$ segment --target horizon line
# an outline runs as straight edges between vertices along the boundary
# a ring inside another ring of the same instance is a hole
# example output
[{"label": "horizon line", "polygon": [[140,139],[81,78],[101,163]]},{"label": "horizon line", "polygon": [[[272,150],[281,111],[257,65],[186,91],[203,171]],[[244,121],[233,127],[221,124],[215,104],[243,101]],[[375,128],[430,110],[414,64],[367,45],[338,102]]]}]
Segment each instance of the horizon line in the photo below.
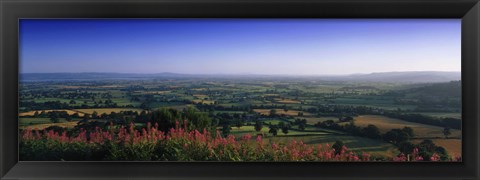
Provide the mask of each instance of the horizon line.
[{"label": "horizon line", "polygon": [[154,72],[150,73],[128,72],[21,72],[18,74],[90,74],[127,74],[144,75],[167,74],[190,75],[249,75],[272,76],[338,76],[361,75],[373,74],[388,73],[404,73],[427,72],[433,72],[456,73],[461,73],[461,71],[446,71],[430,70],[426,70],[424,71],[383,71],[377,72],[359,73],[337,74],[269,74],[247,73],[187,73],[165,72]]}]

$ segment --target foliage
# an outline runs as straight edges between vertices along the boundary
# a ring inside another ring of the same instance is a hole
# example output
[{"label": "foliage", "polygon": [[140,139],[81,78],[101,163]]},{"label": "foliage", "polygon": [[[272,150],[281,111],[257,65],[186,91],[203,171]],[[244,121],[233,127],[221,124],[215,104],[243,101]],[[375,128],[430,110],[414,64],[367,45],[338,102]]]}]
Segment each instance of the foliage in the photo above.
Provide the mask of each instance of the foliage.
[{"label": "foliage", "polygon": [[313,146],[307,145],[302,142],[293,141],[283,144],[265,143],[260,135],[254,141],[249,133],[238,139],[231,135],[223,137],[218,134],[214,136],[205,130],[201,132],[197,130],[187,131],[185,123],[183,129],[178,124],[167,133],[158,130],[158,125],[148,127],[139,131],[132,124],[127,127],[111,128],[107,131],[97,127],[92,133],[83,130],[76,136],[69,137],[66,133],[59,133],[52,130],[48,131],[26,130],[22,132],[20,147],[20,157],[24,160],[51,160],[55,161],[66,160],[144,160],[167,161],[370,161],[368,154],[358,155],[352,152],[343,151],[335,154],[335,150],[328,145],[324,146]]},{"label": "foliage", "polygon": [[381,134],[379,128],[377,126],[370,124],[368,125],[366,125],[368,126],[364,128],[363,127],[362,132],[364,135],[366,137],[374,139],[378,139],[381,138]]},{"label": "foliage", "polygon": [[270,125],[269,134],[270,132],[273,136],[277,136],[278,132],[278,127],[276,125],[272,125],[271,127]]},{"label": "foliage", "polygon": [[384,140],[393,144],[398,145],[400,143],[407,141],[409,137],[409,135],[405,132],[400,129],[392,129],[383,135]]},{"label": "foliage", "polygon": [[448,139],[449,134],[450,136],[451,134],[450,128],[446,127],[445,127],[443,131],[443,133],[446,139],[447,137]]},{"label": "foliage", "polygon": [[256,131],[259,132],[260,132],[263,127],[263,123],[260,121],[256,121],[254,126]]}]

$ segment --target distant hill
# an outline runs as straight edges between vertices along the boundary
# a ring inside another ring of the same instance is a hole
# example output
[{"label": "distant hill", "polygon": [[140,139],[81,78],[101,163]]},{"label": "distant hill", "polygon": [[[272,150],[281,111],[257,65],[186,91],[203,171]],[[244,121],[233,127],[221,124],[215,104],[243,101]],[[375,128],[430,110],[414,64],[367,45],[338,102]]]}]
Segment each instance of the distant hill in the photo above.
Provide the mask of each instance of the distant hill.
[{"label": "distant hill", "polygon": [[452,81],[450,82],[441,83],[429,84],[424,84],[424,86],[420,87],[414,87],[412,88],[399,91],[405,94],[410,97],[420,99],[418,98],[427,97],[432,97],[436,99],[444,99],[455,98],[460,99],[461,97],[461,92],[462,88],[461,81]]},{"label": "distant hill", "polygon": [[448,72],[426,71],[418,71],[416,72],[385,72],[379,73],[361,74],[357,74],[345,76],[330,77],[326,78],[330,80],[349,81],[374,82],[378,82],[401,83],[432,83],[443,82],[456,81],[461,79],[461,72]]},{"label": "distant hill", "polygon": [[303,76],[281,75],[238,75],[220,74],[216,75],[208,74],[181,74],[166,72],[162,73],[148,74],[120,73],[43,73],[26,73],[20,74],[20,81],[51,81],[74,80],[91,80],[114,79],[139,79],[162,78],[190,78],[194,77],[209,78],[235,78],[239,77],[244,78],[274,78],[278,79],[295,77],[296,78],[301,78],[316,79],[328,81],[347,81],[370,82],[404,83],[431,83],[455,81],[460,80],[461,76],[461,72],[447,72],[425,71],[420,71],[416,72],[388,72],[364,74],[343,75],[333,76],[315,75],[317,76]]},{"label": "distant hill", "polygon": [[400,104],[417,105],[415,110],[419,111],[432,112],[459,112],[461,109],[461,94],[462,86],[461,81],[450,81],[452,82],[434,83],[416,84],[411,86],[409,85],[405,85],[405,89],[394,90],[387,93],[394,96],[395,96],[395,103]]}]

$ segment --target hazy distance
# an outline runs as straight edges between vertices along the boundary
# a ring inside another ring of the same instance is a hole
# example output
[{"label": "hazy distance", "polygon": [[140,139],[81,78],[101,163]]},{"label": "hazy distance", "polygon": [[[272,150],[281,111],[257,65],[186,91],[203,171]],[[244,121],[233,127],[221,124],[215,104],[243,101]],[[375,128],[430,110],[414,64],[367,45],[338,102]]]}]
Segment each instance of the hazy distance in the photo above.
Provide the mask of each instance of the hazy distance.
[{"label": "hazy distance", "polygon": [[461,80],[461,72],[447,72],[425,71],[418,71],[416,72],[388,72],[364,74],[345,75],[323,76],[319,75],[313,76],[299,75],[295,76],[287,75],[225,75],[199,74],[185,74],[167,73],[145,74],[113,73],[24,73],[20,74],[20,81],[26,82],[29,81],[62,81],[107,80],[140,80],[163,79],[189,79],[193,78],[200,79],[225,79],[230,80],[234,79],[253,80],[272,80],[319,81],[337,81],[360,82],[373,82],[396,83],[432,83],[456,81]]}]

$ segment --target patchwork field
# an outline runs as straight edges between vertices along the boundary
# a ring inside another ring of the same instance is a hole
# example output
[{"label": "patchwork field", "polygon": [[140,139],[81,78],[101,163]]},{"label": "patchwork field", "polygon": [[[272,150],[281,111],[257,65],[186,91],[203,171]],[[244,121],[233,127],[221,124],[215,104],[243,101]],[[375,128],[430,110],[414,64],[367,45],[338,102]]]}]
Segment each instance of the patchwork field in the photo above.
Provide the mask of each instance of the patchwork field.
[{"label": "patchwork field", "polygon": [[[457,127],[461,121],[459,87],[460,81],[437,83],[415,84],[345,81],[326,81],[310,77],[258,77],[243,76],[230,78],[224,77],[165,77],[138,79],[63,81],[42,81],[22,82],[20,96],[19,129],[30,128],[42,129],[51,126],[67,127],[69,132],[78,132],[81,127],[76,125],[86,114],[90,115],[95,112],[99,115],[125,111],[134,111],[140,114],[119,114],[89,119],[82,122],[83,127],[91,127],[108,122],[117,124],[116,128],[131,122],[140,130],[150,122],[160,124],[162,131],[173,128],[173,122],[187,120],[189,130],[196,129],[218,130],[224,135],[233,135],[237,137],[247,134],[255,135],[262,134],[266,141],[282,143],[295,140],[312,145],[332,145],[338,140],[350,149],[358,153],[366,152],[374,156],[391,158],[399,154],[400,144],[390,138],[418,143],[425,139],[430,139],[438,146],[443,146],[452,156],[461,153],[461,131],[453,129],[447,140],[443,133],[444,127]],[[345,117],[353,117],[355,126],[365,127],[371,124],[379,128],[381,133],[374,132],[376,136],[369,136],[368,129],[364,131],[337,125],[347,124],[338,119],[349,120]],[[392,129],[399,129],[411,126],[415,135],[414,140],[398,137],[387,137],[383,135]],[[288,133],[282,133],[283,128],[278,128],[276,136],[269,132],[269,126],[279,124],[288,129]],[[69,115],[51,113],[34,118],[35,112],[39,114],[42,110],[46,112],[57,111],[66,111]],[[416,114],[421,114],[424,121],[415,123],[402,120],[409,119],[415,121]],[[255,131],[255,123],[262,123],[263,127],[260,132]],[[222,131],[225,124],[231,127],[230,131]],[[331,119],[336,125],[331,123],[320,123]],[[402,119],[388,118],[397,116]],[[79,116],[71,116],[77,112]],[[146,110],[146,114],[139,113]],[[410,114],[414,116],[401,116]],[[382,113],[386,116],[377,115]],[[272,109],[276,110],[271,114]]]},{"label": "patchwork field", "polygon": [[[393,129],[400,129],[407,126],[412,128],[414,131],[415,137],[430,138],[440,138],[444,137],[443,130],[445,128],[441,127],[435,126],[417,123],[405,121],[397,119],[385,117],[386,116],[370,115],[363,115],[355,118],[354,123],[358,126],[365,127],[371,124],[376,125],[380,130],[382,134]],[[451,133],[450,137],[461,138],[461,131],[459,130],[451,129]]]}]

